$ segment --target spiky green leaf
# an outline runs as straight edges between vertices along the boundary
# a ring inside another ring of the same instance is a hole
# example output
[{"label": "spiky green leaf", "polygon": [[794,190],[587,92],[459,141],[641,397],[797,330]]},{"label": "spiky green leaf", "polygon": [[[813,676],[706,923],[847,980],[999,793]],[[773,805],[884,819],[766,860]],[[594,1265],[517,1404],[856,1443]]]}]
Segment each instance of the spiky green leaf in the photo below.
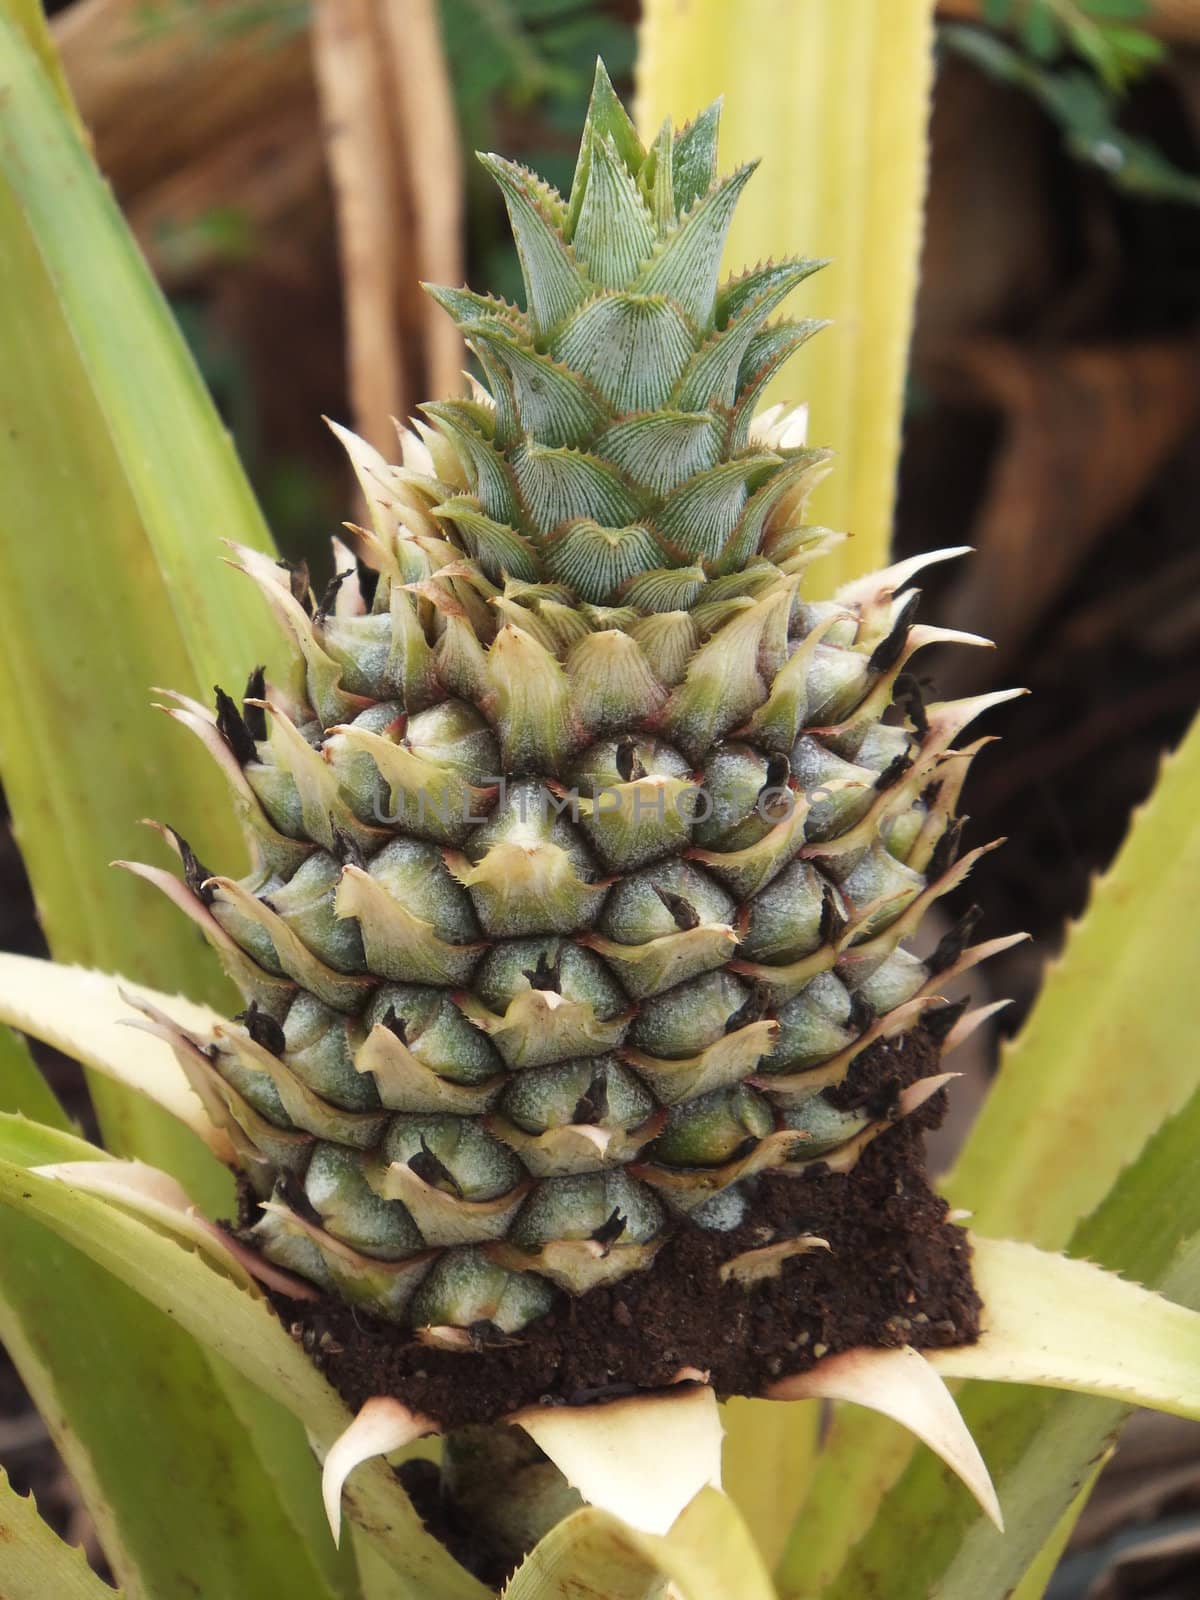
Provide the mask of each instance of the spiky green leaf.
[{"label": "spiky green leaf", "polygon": [[[7,1143],[0,1135],[0,1204],[56,1235],[96,1265],[102,1295],[118,1293],[114,1278],[126,1287],[144,1325],[147,1300],[163,1315],[154,1326],[175,1325],[183,1349],[203,1363],[202,1348],[230,1363],[245,1378],[298,1418],[321,1450],[327,1449],[351,1421],[340,1400],[260,1297],[158,1229],[100,1199],[27,1171],[28,1150],[18,1139]],[[455,1563],[438,1542],[426,1534],[391,1470],[379,1460],[359,1468],[346,1491],[350,1512],[393,1568],[400,1593],[422,1600],[483,1600],[489,1592]],[[275,1578],[264,1575],[257,1590],[243,1572],[223,1586],[220,1579],[204,1589],[205,1597],[279,1593]],[[256,1540],[255,1550],[278,1573],[283,1556]],[[172,1460],[175,1474],[183,1467],[176,1454],[152,1458],[161,1481],[163,1460]],[[195,1491],[214,1505],[224,1504],[221,1493],[213,1488]],[[232,1458],[249,1472],[257,1465],[243,1450]],[[298,1584],[285,1592],[322,1594],[322,1590]],[[177,1592],[166,1587],[150,1589],[155,1599]],[[180,1562],[180,1553],[167,1546],[163,1558]],[[254,1500],[248,1489],[230,1485],[237,1492]],[[122,1434],[127,1456],[129,1431]]]},{"label": "spiky green leaf", "polygon": [[740,197],[758,162],[748,162],[711,190],[682,219],[677,228],[662,241],[649,263],[632,285],[636,292],[647,295],[665,295],[674,300],[700,329],[711,326],[714,319],[718,276],[726,238]]},{"label": "spiky green leaf", "polygon": [[512,336],[489,330],[478,334],[478,341],[504,366],[512,380],[521,426],[541,443],[552,446],[573,446],[590,440],[607,417],[602,397],[557,359],[546,356]]},{"label": "spiky green leaf", "polygon": [[[215,1600],[272,1592],[277,1581],[318,1600],[349,1598],[349,1572],[337,1559],[319,1521],[311,1521],[316,1485],[284,1502],[274,1476],[288,1477],[306,1459],[303,1435],[297,1428],[273,1441],[293,1453],[288,1461],[266,1459],[231,1408],[202,1351],[189,1336],[40,1223],[5,1206],[0,1211],[0,1335],[47,1423],[97,1525],[98,1534],[124,1592],[137,1600],[191,1600],[199,1588]],[[71,1134],[8,1114],[0,1116],[0,1152],[23,1167],[99,1157],[103,1154]],[[39,1097],[32,1065],[5,1051],[0,1058],[0,1094],[8,1103],[31,1104]],[[0,1539],[0,1588],[5,1595],[3,1545]]]},{"label": "spiky green leaf", "polygon": [[[265,549],[269,539],[219,420],[169,313],[48,74],[11,14],[0,19],[0,289],[12,308],[0,338],[0,402],[9,421],[0,443],[5,490],[0,569],[0,769],[47,936],[60,957],[120,964],[140,976],[218,993],[210,965],[170,906],[153,904],[139,885],[108,870],[109,859],[138,852],[137,817],[164,811],[212,859],[240,862],[244,846],[215,772],[149,706],[150,684],[164,680],[206,696],[217,679],[239,683],[274,636],[257,596],[220,560],[222,534]],[[110,1140],[188,1172],[201,1198],[214,1205],[228,1189],[184,1136],[119,1090],[98,1087],[97,1103]]]},{"label": "spiky green leaf", "polygon": [[540,181],[521,167],[496,155],[480,155],[479,160],[501,189],[508,210],[525,284],[527,309],[538,334],[548,331],[588,294],[588,282],[561,233],[562,215],[557,213],[552,198]]},{"label": "spiky green leaf", "polygon": [[693,338],[678,309],[661,295],[622,292],[590,301],[560,331],[553,346],[556,357],[575,371],[581,373],[618,415],[654,410],[664,405],[685,365]]},{"label": "spiky green leaf", "polygon": [[591,516],[611,526],[627,522],[637,511],[637,498],[613,466],[591,454],[566,448],[549,448],[531,444],[514,457],[514,471],[539,533],[544,535],[570,520]]},{"label": "spiky green leaf", "polygon": [[[1200,883],[1200,723],[1165,761],[1154,794],[1135,816],[1128,836],[1112,868],[1096,883],[1086,912],[1073,929],[1023,1030],[1004,1053],[1000,1077],[945,1189],[954,1203],[971,1208],[978,1231],[1015,1234],[1053,1249],[1066,1243],[1077,1220],[1099,1204],[1122,1170],[1166,1119],[1181,1108],[1194,1086],[1189,1014],[1183,1000],[1191,985],[1191,954],[1200,938],[1200,906],[1187,885]],[[1061,1140],[1048,1137],[1049,1126],[1073,1130],[1066,1161]]]},{"label": "spiky green leaf", "polygon": [[634,172],[641,167],[645,153],[629,115],[614,89],[603,61],[598,59],[572,187],[566,234],[572,238],[583,207],[588,186],[593,145],[610,140],[621,162]]},{"label": "spiky green leaf", "polygon": [[[976,1213],[972,1223],[982,1232],[1018,1234],[1053,1249],[1068,1245],[1074,1227],[1102,1198],[1162,1124],[1185,1104],[1194,1084],[1183,997],[1190,987],[1190,953],[1200,933],[1187,931],[1199,903],[1184,887],[1200,880],[1200,725],[1166,761],[1155,794],[1135,817],[1128,837],[1112,868],[1095,886],[1088,911],[1073,929],[1023,1032],[1006,1051],[1002,1069],[947,1187],[952,1200]],[[882,1494],[901,1472],[912,1451],[899,1431],[849,1413],[835,1420],[807,1502],[794,1529],[785,1570],[817,1585],[836,1571],[866,1527]],[[1043,1140],[1044,1124],[1079,1129],[1069,1142]],[[1137,1072],[1130,1071],[1127,1040],[1137,1040]],[[1140,912],[1132,921],[1127,908],[1135,898]],[[1158,936],[1163,925],[1174,929],[1170,941]]]},{"label": "spiky green leaf", "polygon": [[[681,215],[689,211],[698,199],[710,189],[717,176],[719,130],[722,110],[722,102],[718,98],[708,105],[685,126],[675,138],[673,156],[674,200],[677,213]],[[649,47],[645,35],[641,42],[639,55]]]},{"label": "spiky green leaf", "polygon": [[82,1550],[65,1545],[40,1517],[32,1496],[22,1497],[13,1490],[4,1472],[0,1469],[0,1590],[8,1600],[42,1600],[50,1593],[58,1600],[114,1600],[114,1591],[92,1571]]},{"label": "spiky green leaf", "polygon": [[721,426],[716,416],[710,412],[688,413],[659,410],[653,414],[629,418],[608,430],[594,443],[596,452],[613,463],[630,478],[654,495],[665,495],[694,474],[716,465],[721,455]]},{"label": "spiky green leaf", "polygon": [[593,282],[614,289],[628,282],[651,253],[657,233],[634,178],[612,142],[593,138],[586,191],[573,237],[573,245]]},{"label": "spiky green leaf", "polygon": [[[1067,1355],[1071,1361],[1123,1362],[1129,1375],[1106,1401],[1050,1390],[1028,1391],[972,1382],[960,1396],[963,1412],[986,1457],[1004,1507],[1008,1533],[1001,1539],[947,1491],[943,1476],[918,1454],[882,1505],[867,1536],[850,1553],[827,1600],[849,1600],[869,1591],[873,1575],[888,1570],[918,1517],[930,1533],[904,1562],[923,1589],[950,1600],[1003,1600],[1037,1558],[1133,1407],[1161,1372],[1168,1388],[1151,1403],[1160,1403],[1190,1384],[1194,1392],[1200,1365],[1192,1329],[1200,1320],[1162,1302],[1136,1302],[1137,1290],[1112,1280],[1108,1312],[1079,1289],[1094,1269],[1073,1263],[1079,1282],[1065,1311],[1081,1323]],[[1200,1307],[1200,1197],[1194,1179],[1194,1154],[1200,1133],[1199,1092],[1153,1137],[1094,1214],[1077,1229],[1069,1245],[1073,1254],[1131,1274],[1185,1306]],[[1063,1314],[1042,1296],[1048,1323]],[[784,1584],[784,1594],[809,1594],[808,1588]],[[1128,1301],[1129,1316],[1117,1310],[1118,1300]],[[922,1509],[937,1505],[936,1517],[924,1517]]]}]

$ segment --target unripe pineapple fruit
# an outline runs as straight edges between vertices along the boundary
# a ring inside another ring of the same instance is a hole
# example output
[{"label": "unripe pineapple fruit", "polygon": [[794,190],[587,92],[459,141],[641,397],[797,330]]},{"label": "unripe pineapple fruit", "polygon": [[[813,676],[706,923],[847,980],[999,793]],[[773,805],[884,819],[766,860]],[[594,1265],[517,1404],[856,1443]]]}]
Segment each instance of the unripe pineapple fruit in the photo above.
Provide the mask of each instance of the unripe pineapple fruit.
[{"label": "unripe pineapple fruit", "polygon": [[860,1153],[942,1080],[851,1110],[831,1097],[864,1049],[940,1008],[943,979],[986,953],[955,933],[924,961],[905,948],[928,905],[964,877],[954,806],[973,751],[952,742],[995,697],[927,705],[908,667],[916,650],[957,636],[913,624],[912,562],[822,596],[807,590],[805,570],[836,536],[806,520],[805,502],[828,457],[805,444],[800,416],[754,412],[765,385],[819,324],[771,317],[818,261],[773,261],[721,282],[719,264],[734,205],[752,169],[716,176],[717,109],[644,148],[600,68],[569,200],[506,160],[483,158],[506,199],[525,281],[526,310],[455,288],[431,291],[462,329],[485,378],[472,395],[425,406],[394,467],[356,437],[343,434],[372,518],[352,531],[331,590],[315,605],[305,575],[244,551],[241,557],[295,637],[298,674],[288,687],[252,677],[244,702],[176,706],[226,770],[256,853],[253,874],[239,883],[203,868],[180,839],[189,905],[245,996],[246,1010],[212,1041],[176,1040],[188,1077],[232,1142],[261,1209],[251,1236],[265,1257],[420,1340],[453,1350],[517,1337],[563,1299],[654,1269],[663,1243],[683,1224],[725,1234],[752,1218],[762,1178],[851,1172]]}]

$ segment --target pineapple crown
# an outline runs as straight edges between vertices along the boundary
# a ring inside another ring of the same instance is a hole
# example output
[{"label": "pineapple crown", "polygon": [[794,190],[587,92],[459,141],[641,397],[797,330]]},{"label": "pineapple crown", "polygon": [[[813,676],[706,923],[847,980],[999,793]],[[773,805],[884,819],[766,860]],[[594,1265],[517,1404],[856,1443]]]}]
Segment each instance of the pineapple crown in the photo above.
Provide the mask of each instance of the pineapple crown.
[{"label": "pineapple crown", "polygon": [[525,284],[526,310],[465,289],[429,288],[457,323],[485,374],[487,391],[424,407],[433,429],[422,429],[439,471],[466,472],[465,492],[436,507],[490,579],[560,582],[584,605],[617,611],[599,625],[618,626],[635,616],[693,609],[717,597],[712,580],[741,573],[759,552],[774,547],[828,457],[783,433],[755,430],[751,420],[764,386],[821,322],[769,319],[795,287],[823,263],[805,258],[766,263],[720,283],[720,261],[735,205],[756,164],[717,176],[718,102],[678,132],[667,121],[647,151],[599,62],[569,200],[526,169],[493,154],[479,156],[505,197]]}]

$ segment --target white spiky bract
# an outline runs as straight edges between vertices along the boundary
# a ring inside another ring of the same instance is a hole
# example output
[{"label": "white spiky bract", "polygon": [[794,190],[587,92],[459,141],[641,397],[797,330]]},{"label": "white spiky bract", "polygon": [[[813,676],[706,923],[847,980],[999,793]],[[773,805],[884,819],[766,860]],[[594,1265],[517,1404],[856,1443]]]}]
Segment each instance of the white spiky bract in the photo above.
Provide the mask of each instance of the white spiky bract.
[{"label": "white spiky bract", "polygon": [[[1003,1529],[1003,1515],[984,1462],[943,1379],[969,1377],[1071,1389],[1200,1420],[1200,1315],[1082,1261],[1073,1260],[1021,1243],[978,1238],[973,1241],[984,1306],[984,1332],[977,1343],[923,1353],[908,1348],[852,1350],[823,1358],[811,1370],[776,1381],[767,1395],[770,1402],[818,1399],[847,1401],[888,1415],[926,1443],[966,1485],[994,1525]],[[719,1420],[711,1390],[693,1385],[617,1405],[521,1412],[509,1420],[527,1428],[585,1498],[647,1532],[665,1531],[707,1480],[719,1485]]]}]

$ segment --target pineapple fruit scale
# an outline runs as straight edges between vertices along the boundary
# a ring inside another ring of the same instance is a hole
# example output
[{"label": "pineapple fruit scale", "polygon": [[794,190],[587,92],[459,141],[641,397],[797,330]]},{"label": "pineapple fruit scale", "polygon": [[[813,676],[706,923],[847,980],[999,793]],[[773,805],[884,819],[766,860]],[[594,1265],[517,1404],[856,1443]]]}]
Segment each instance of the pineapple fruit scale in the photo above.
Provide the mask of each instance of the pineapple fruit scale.
[{"label": "pineapple fruit scale", "polygon": [[[304,573],[240,552],[297,644],[295,684],[275,686],[254,673],[241,705],[219,693],[216,712],[178,697],[173,713],[202,738],[226,772],[254,849],[254,871],[241,882],[209,872],[171,830],[186,882],[167,886],[199,922],[247,1000],[241,1017],[205,1040],[174,1031],[175,1049],[213,1121],[226,1130],[261,1208],[251,1239],[266,1258],[426,1343],[455,1350],[513,1338],[565,1297],[647,1271],[680,1219],[720,1233],[752,1216],[761,1173],[850,1172],[861,1151],[943,1080],[920,1082],[882,1107],[841,1110],[830,1097],[864,1047],[918,1023],[945,1034],[944,980],[989,953],[958,928],[925,960],[905,948],[928,906],[965,876],[954,806],[975,748],[954,741],[997,696],[927,705],[909,668],[916,650],[959,636],[913,623],[912,562],[818,598],[805,593],[804,572],[837,536],[805,519],[806,500],[828,457],[805,444],[802,414],[754,413],[765,385],[820,324],[772,316],[819,261],[774,260],[721,283],[718,268],[734,206],[753,169],[717,176],[717,107],[644,147],[600,67],[569,200],[509,161],[482,157],[506,200],[526,285],[526,309],[461,289],[430,290],[462,330],[485,378],[470,397],[431,403],[402,439],[402,466],[343,434],[372,518],[337,547],[342,570],[318,605]],[[820,1241],[780,1240],[747,1278]]]}]

